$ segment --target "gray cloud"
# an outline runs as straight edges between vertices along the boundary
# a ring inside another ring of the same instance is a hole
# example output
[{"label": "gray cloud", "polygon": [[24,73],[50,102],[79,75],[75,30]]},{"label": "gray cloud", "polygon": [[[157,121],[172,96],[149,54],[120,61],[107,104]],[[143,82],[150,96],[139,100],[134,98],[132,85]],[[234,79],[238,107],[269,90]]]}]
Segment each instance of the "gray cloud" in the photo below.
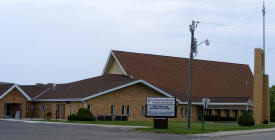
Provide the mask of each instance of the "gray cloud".
[{"label": "gray cloud", "polygon": [[[190,33],[188,27],[192,20],[198,20],[202,22],[197,28],[196,36],[200,42],[207,38],[212,41],[210,47],[200,46],[199,51],[199,55],[195,58],[202,59],[238,63],[249,64],[253,72],[253,48],[258,47],[262,47],[261,24],[261,7],[262,1],[258,0],[245,0],[241,1],[233,0],[229,1],[209,0],[149,0],[119,0],[115,1],[109,0],[82,0],[78,1],[72,0],[50,0],[46,1],[26,0],[15,0],[11,1],[0,1],[0,45],[1,49],[0,56],[2,70],[0,74],[1,81],[14,82],[22,84],[32,84],[38,82],[67,82],[100,75],[110,50],[113,49],[145,53],[149,53],[173,56],[188,57],[190,42]],[[275,48],[273,38],[275,30],[275,12],[273,7],[275,2],[269,0],[266,1],[267,17],[267,48]],[[275,84],[275,75],[271,72],[275,72],[275,67],[273,64],[275,49],[267,49],[266,53],[267,61],[267,72],[270,76],[270,84]]]}]

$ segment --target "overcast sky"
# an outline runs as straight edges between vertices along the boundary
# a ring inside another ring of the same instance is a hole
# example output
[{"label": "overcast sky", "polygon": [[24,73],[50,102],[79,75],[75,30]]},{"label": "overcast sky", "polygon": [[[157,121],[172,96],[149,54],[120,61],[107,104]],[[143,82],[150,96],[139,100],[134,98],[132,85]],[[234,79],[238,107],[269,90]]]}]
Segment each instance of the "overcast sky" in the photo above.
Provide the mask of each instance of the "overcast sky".
[{"label": "overcast sky", "polygon": [[[201,45],[199,48],[199,53],[196,59],[210,60],[244,64],[248,64],[253,72],[254,60],[254,48],[258,48],[262,47],[262,0],[211,0],[0,0],[0,63],[1,67],[0,78],[0,82],[11,82],[22,84],[48,83],[50,82],[59,83],[70,82],[101,75],[103,69],[108,56],[111,49],[172,56],[189,58],[190,38],[190,32],[188,26],[192,20],[197,20],[201,22],[196,30],[195,35],[198,41],[210,40],[210,46]],[[267,29],[266,34],[266,73],[270,75],[270,84],[275,85],[275,41],[274,37],[275,33],[275,0],[266,0],[266,25]]]}]

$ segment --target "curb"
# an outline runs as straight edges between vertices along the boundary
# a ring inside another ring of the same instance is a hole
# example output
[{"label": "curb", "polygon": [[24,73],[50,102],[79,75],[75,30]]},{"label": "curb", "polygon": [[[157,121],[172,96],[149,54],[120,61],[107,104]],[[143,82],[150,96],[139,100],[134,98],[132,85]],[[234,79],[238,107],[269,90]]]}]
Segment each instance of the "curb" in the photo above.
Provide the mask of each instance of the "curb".
[{"label": "curb", "polygon": [[146,126],[135,126],[119,125],[112,125],[96,124],[86,124],[82,123],[84,124],[78,123],[69,123],[57,122],[53,122],[37,121],[26,120],[12,119],[0,119],[0,120],[5,121],[18,121],[27,123],[31,123],[46,124],[55,124],[68,125],[72,125],[87,126],[95,126],[109,128],[126,128],[130,129],[141,128],[149,128]]},{"label": "curb", "polygon": [[265,129],[261,129],[247,130],[231,131],[222,131],[210,133],[198,134],[194,134],[194,136],[212,137],[220,137],[227,136],[242,135],[251,134],[260,133],[275,132],[275,128],[267,128]]}]

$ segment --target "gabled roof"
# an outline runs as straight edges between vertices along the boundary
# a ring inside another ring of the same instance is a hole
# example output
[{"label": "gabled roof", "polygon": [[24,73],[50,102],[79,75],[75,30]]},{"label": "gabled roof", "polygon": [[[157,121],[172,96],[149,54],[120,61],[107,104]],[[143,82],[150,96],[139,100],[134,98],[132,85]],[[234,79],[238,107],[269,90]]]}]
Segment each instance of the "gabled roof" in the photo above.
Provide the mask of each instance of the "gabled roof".
[{"label": "gabled roof", "polygon": [[100,92],[111,89],[118,86],[129,83],[135,81],[135,80],[130,78],[126,76],[118,75],[106,75],[102,76],[96,77],[70,83],[60,84],[56,84],[56,87],[54,91],[52,87],[47,91],[43,94],[37,98],[37,100],[44,99],[63,99],[82,98],[87,97]]},{"label": "gabled roof", "polygon": [[2,83],[0,86],[0,96],[2,96],[7,90],[11,88],[14,84],[6,84]]},{"label": "gabled roof", "polygon": [[[143,79],[148,82],[156,86],[166,90],[174,96],[179,98],[182,100],[186,100],[186,96],[188,92],[188,83],[189,59],[176,57],[137,53],[117,51],[112,51],[112,52],[123,68],[127,74],[132,76],[138,79]],[[192,92],[193,98],[201,98],[205,97],[225,99],[226,98],[230,98],[233,100],[237,98],[252,98],[253,90],[253,76],[251,71],[248,65],[221,62],[201,60],[193,60],[193,83]]]},{"label": "gabled roof", "polygon": [[127,76],[123,75],[119,75],[107,74],[109,75],[105,75],[87,79],[70,83],[62,84],[56,84],[55,89],[54,91],[53,86],[41,94],[36,98],[35,97],[35,101],[83,101],[103,95],[111,92],[117,90],[133,85],[138,84],[142,84],[166,96],[171,97],[173,96],[164,91],[154,86],[147,82],[140,79],[133,79]]},{"label": "gabled roof", "polygon": [[10,91],[11,91],[16,88],[28,101],[31,101],[31,99],[28,95],[28,94],[23,91],[17,84],[14,84],[10,86],[10,84],[6,84],[4,85],[0,85],[0,89],[2,89],[1,93],[2,91],[3,93],[2,92],[0,96],[0,100],[6,96],[6,95],[10,93]]}]

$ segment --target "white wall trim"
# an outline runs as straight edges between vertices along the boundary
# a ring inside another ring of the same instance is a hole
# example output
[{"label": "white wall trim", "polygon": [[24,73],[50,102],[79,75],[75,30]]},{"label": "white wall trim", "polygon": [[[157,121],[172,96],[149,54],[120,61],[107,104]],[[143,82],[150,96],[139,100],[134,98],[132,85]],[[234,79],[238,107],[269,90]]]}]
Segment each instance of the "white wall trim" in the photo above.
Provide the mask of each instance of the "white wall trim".
[{"label": "white wall trim", "polygon": [[125,76],[126,75],[128,74],[126,72],[120,63],[115,55],[112,50],[111,50],[106,63],[105,64],[102,74],[103,76],[104,74],[105,73],[109,63],[110,63],[111,57],[113,57],[115,62],[117,62],[117,63],[119,67]]},{"label": "white wall trim", "polygon": [[29,101],[31,101],[31,99],[20,87],[16,84],[15,84],[4,93],[0,96],[0,100],[3,98],[11,91],[15,88]]}]

